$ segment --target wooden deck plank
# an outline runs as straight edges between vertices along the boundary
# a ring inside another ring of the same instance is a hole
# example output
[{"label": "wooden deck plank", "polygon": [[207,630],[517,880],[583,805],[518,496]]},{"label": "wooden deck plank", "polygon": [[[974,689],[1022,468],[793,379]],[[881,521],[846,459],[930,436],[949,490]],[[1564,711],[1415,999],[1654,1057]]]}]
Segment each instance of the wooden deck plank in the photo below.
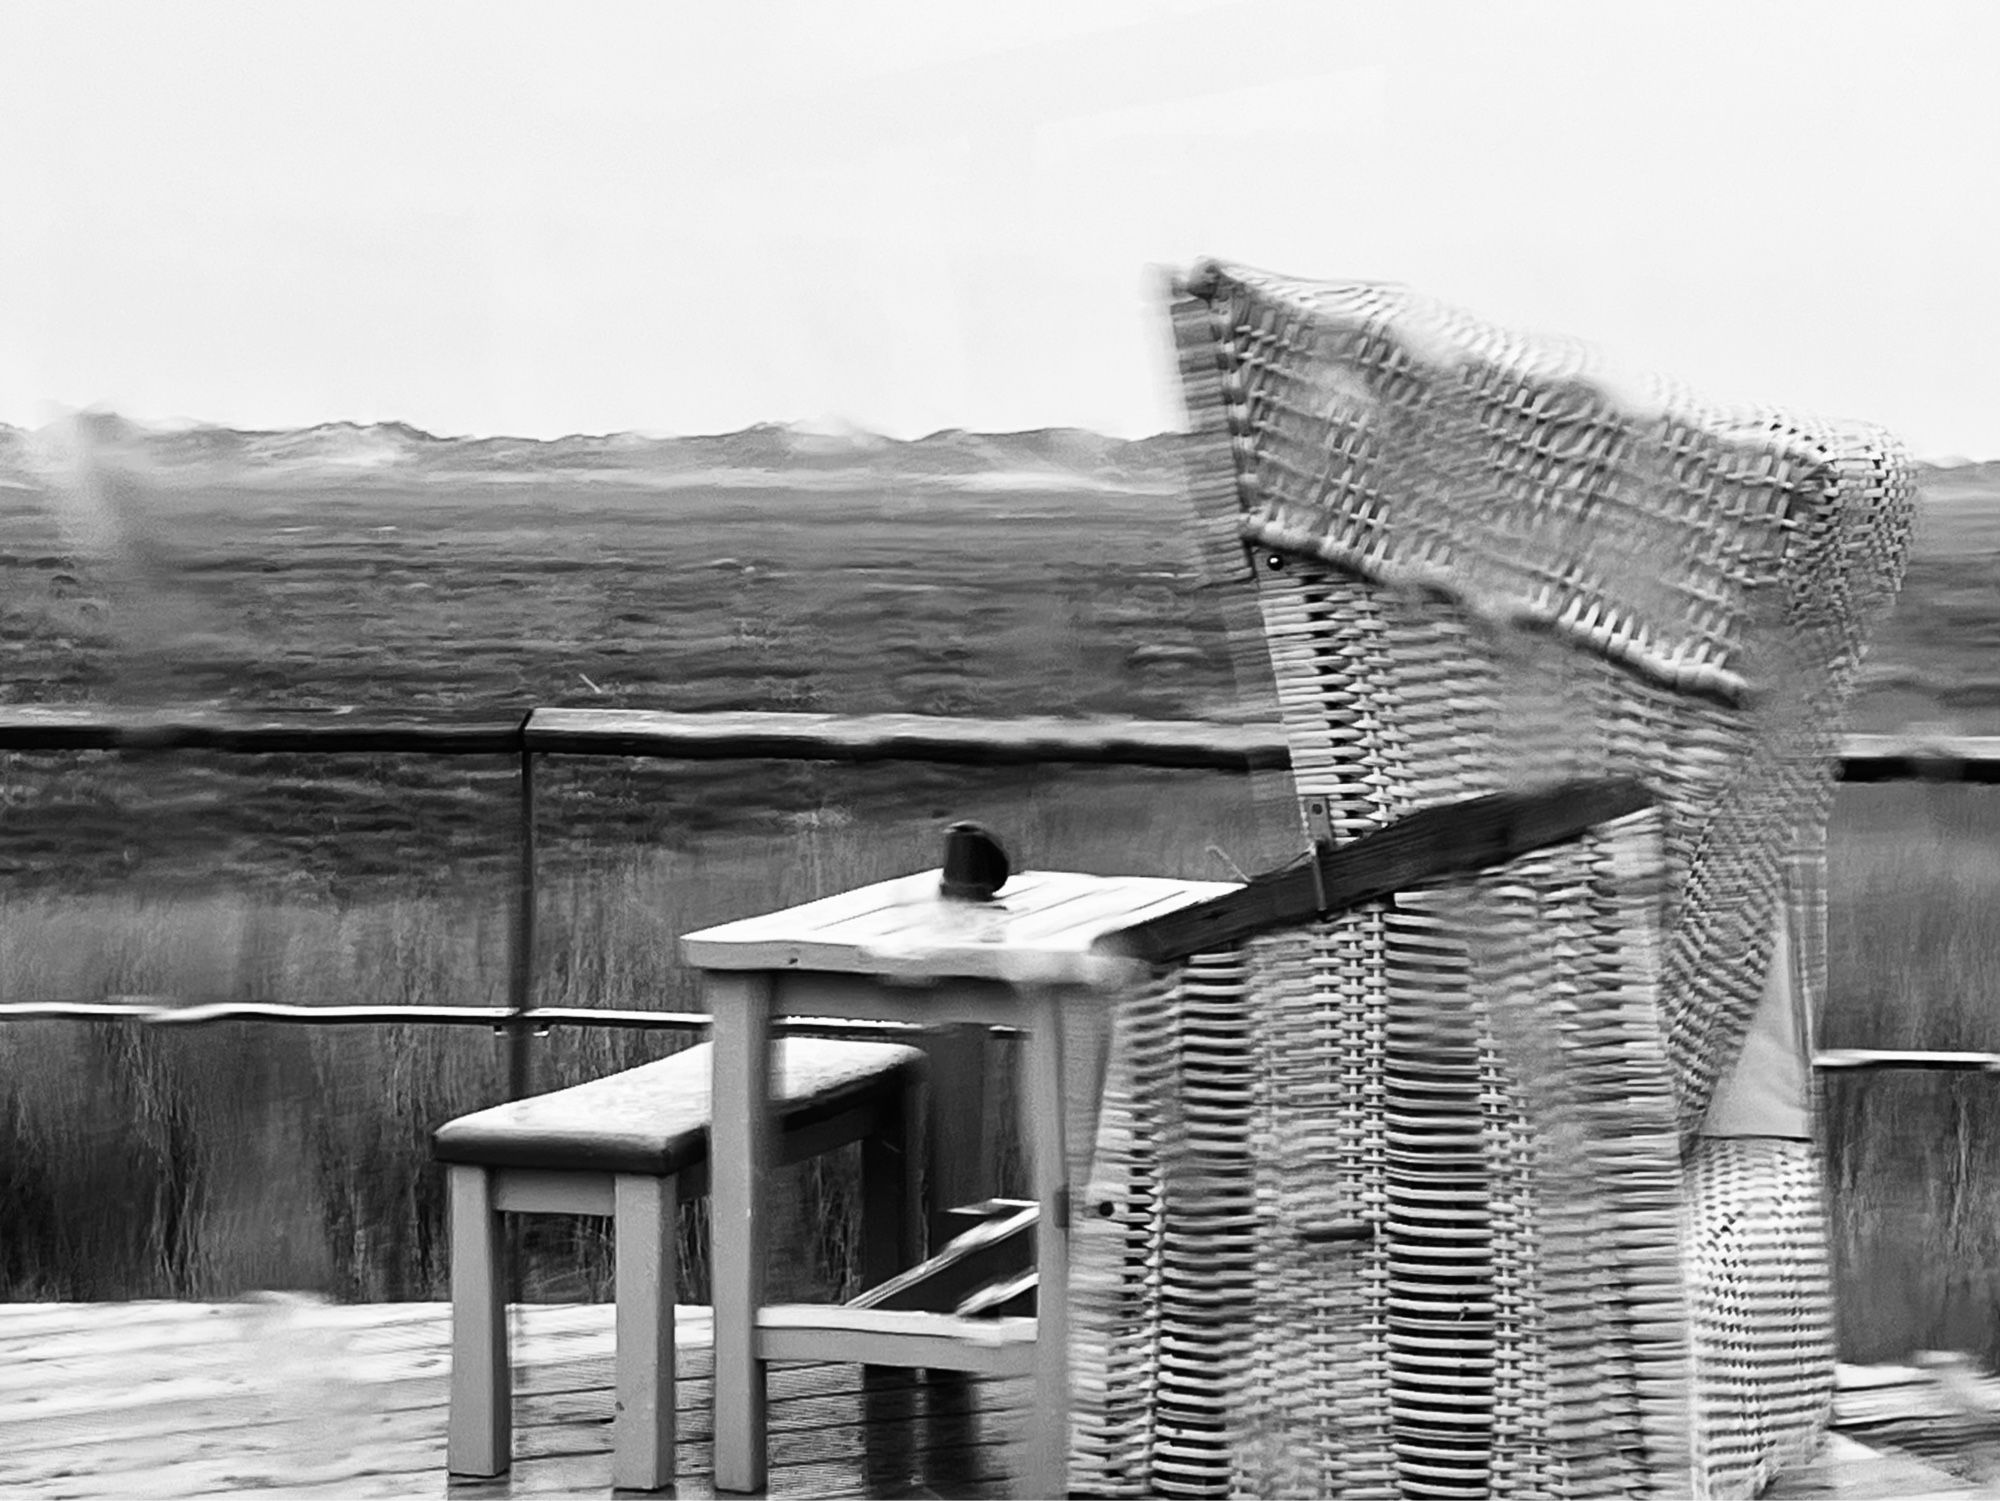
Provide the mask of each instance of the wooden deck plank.
[{"label": "wooden deck plank", "polygon": [[[197,1458],[216,1454],[298,1456],[294,1430],[299,1414],[282,1419],[267,1413],[261,1423],[232,1422],[228,1406],[210,1408],[207,1422],[180,1424],[167,1412],[135,1415],[124,1408],[96,1423],[69,1424],[55,1432],[38,1435],[30,1456],[0,1456],[0,1492],[11,1494],[41,1474],[83,1468],[99,1479],[156,1468],[164,1445]],[[813,1442],[824,1459],[847,1451],[860,1456],[865,1446],[893,1447],[896,1428],[907,1428],[921,1416],[976,1425],[980,1415],[971,1397],[921,1402],[916,1393],[865,1398],[858,1392],[841,1392],[773,1411],[780,1430],[798,1443]],[[516,1411],[516,1460],[563,1453],[609,1453],[613,1403],[608,1386],[586,1395],[522,1400]],[[438,1412],[445,1398],[440,1388],[422,1405],[366,1413],[339,1431],[364,1438],[371,1462],[415,1475],[437,1466]],[[711,1431],[706,1382],[688,1405],[679,1405],[682,1468],[706,1464]]]},{"label": "wooden deck plank", "polygon": [[[285,1498],[439,1497],[451,1501],[610,1494],[613,1309],[608,1305],[517,1307],[509,1312],[517,1383],[514,1469],[498,1481],[450,1482],[443,1471],[450,1318],[443,1303],[346,1307],[283,1299],[230,1304],[0,1305],[0,1495],[70,1501],[229,1496]],[[776,1364],[770,1377],[771,1496],[1004,1496],[1021,1458],[1028,1383],[816,1364]],[[1917,1367],[1841,1368],[1836,1432],[1816,1466],[1781,1480],[1771,1501],[1839,1501],[1882,1496],[1954,1498],[1993,1493],[2000,1482],[2000,1383],[1934,1358]],[[710,1498],[712,1327],[706,1309],[681,1308],[677,1325],[678,1501]]]},{"label": "wooden deck plank", "polygon": [[1817,1463],[1809,1470],[1784,1477],[1765,1493],[1766,1501],[1827,1501],[1861,1501],[1894,1496],[1909,1501],[1923,1501],[1927,1498],[1961,1498],[1991,1493],[1908,1455],[1875,1450],[1844,1434],[1832,1434]]},{"label": "wooden deck plank", "polygon": [[[0,1494],[43,1497],[336,1496],[491,1496],[591,1494],[611,1489],[612,1306],[515,1308],[510,1315],[517,1379],[513,1471],[494,1482],[448,1482],[443,1464],[450,1316],[443,1304],[344,1309],[302,1300],[221,1305],[9,1305],[0,1314]],[[1003,1493],[1024,1385],[960,1380],[929,1381],[907,1371],[864,1374],[857,1366],[775,1365],[771,1378],[772,1495],[973,1494]],[[710,1496],[712,1325],[707,1309],[681,1309],[677,1356],[678,1496]]]},{"label": "wooden deck plank", "polygon": [[[442,1391],[427,1407],[352,1417],[324,1430],[329,1441],[301,1443],[296,1424],[186,1432],[172,1429],[140,1433],[114,1422],[95,1434],[72,1434],[70,1443],[33,1442],[31,1454],[0,1459],[0,1493],[14,1496],[54,1475],[87,1476],[95,1483],[116,1487],[129,1475],[151,1475],[161,1469],[163,1452],[174,1456],[166,1468],[187,1473],[190,1484],[228,1491],[217,1479],[232,1470],[268,1473],[273,1469],[310,1484],[352,1473],[384,1473],[433,1478],[442,1487]],[[798,1465],[861,1464],[872,1452],[916,1448],[900,1438],[922,1417],[916,1402],[888,1397],[886,1411],[870,1411],[878,1404],[854,1390],[829,1396],[815,1406],[791,1409],[800,1424],[773,1422],[778,1445],[775,1468],[784,1468],[788,1449]],[[516,1412],[515,1463],[534,1459],[588,1454],[605,1456],[597,1487],[609,1488],[612,1407],[607,1390],[600,1401],[554,1412],[527,1403]],[[682,1476],[707,1475],[711,1435],[705,1403],[691,1411],[678,1450]],[[1007,1440],[975,1409],[932,1411],[933,1423],[959,1422],[959,1447],[999,1449]]]}]

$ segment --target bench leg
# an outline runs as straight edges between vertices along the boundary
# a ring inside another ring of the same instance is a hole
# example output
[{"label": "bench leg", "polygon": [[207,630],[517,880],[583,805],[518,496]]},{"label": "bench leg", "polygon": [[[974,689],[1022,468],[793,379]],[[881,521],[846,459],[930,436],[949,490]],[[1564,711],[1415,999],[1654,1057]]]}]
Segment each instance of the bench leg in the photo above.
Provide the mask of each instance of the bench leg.
[{"label": "bench leg", "polygon": [[675,1300],[677,1288],[678,1193],[672,1177],[622,1175],[615,1183],[616,1415],[613,1430],[613,1487],[622,1489],[653,1490],[672,1485],[675,1471]]},{"label": "bench leg", "polygon": [[915,1082],[903,1091],[892,1117],[887,1111],[879,1128],[861,1141],[860,1187],[862,1197],[861,1254],[861,1286],[874,1288],[921,1261],[923,1253],[922,1160],[920,1146],[925,1099],[922,1085]]},{"label": "bench leg", "polygon": [[494,1206],[491,1176],[480,1167],[453,1165],[449,1171],[452,1338],[447,1456],[449,1474],[470,1477],[494,1477],[507,1473],[511,1462],[511,1374],[507,1345],[505,1289],[501,1252],[501,1218]]}]

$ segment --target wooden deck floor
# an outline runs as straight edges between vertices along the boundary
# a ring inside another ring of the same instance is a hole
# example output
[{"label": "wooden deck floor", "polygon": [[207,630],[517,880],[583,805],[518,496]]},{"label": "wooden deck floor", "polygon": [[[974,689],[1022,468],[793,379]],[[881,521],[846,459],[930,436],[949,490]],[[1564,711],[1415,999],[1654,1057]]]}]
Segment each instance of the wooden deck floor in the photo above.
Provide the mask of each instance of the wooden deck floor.
[{"label": "wooden deck floor", "polygon": [[[443,1469],[449,1310],[442,1304],[335,1307],[308,1302],[0,1305],[0,1497],[155,1498],[232,1495],[310,1498],[610,1495],[611,1307],[524,1307],[514,1312],[516,1463],[510,1476],[489,1482],[449,1482]],[[1004,1495],[1025,1384],[884,1373],[866,1380],[856,1366],[783,1366],[772,1373],[772,1496]],[[685,1310],[678,1393],[680,1498],[711,1496],[707,1310]]]},{"label": "wooden deck floor", "polygon": [[[0,1497],[160,1498],[222,1495],[306,1498],[609,1495],[610,1307],[519,1308],[512,1327],[517,1374],[515,1471],[497,1482],[449,1482],[443,1469],[449,1314],[441,1304],[344,1307],[277,1299],[221,1304],[0,1304]],[[1023,1382],[985,1382],[824,1366],[781,1366],[773,1372],[773,1496],[1004,1496],[1027,1392]],[[1844,1370],[1838,1432],[1818,1467],[1784,1481],[1773,1498],[2000,1495],[2000,1384],[1962,1379],[1951,1370]],[[687,1309],[681,1322],[680,1498],[710,1497],[707,1311]]]}]

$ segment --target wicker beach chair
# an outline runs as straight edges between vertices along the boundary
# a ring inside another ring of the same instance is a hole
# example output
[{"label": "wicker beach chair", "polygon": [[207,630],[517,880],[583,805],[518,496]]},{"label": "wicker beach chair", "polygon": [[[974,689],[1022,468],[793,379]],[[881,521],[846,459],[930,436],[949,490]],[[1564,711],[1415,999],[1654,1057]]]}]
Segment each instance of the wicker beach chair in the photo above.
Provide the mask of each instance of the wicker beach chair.
[{"label": "wicker beach chair", "polygon": [[1900,583],[1914,498],[1906,462],[1879,432],[1706,408],[1675,389],[1614,386],[1581,349],[1521,340],[1391,285],[1307,283],[1210,263],[1176,288],[1174,318],[1193,430],[1188,471],[1211,573],[1243,602],[1244,670],[1276,692],[1307,835],[1336,846],[1448,801],[1575,778],[1639,778],[1656,806],[1510,864],[1189,958],[1123,1003],[1076,1244],[1072,1286],[1073,1492],[1088,1495],[1565,1496],[1752,1495],[1821,1441],[1834,1386],[1830,1288],[1809,1066],[1810,1018],[1824,986],[1824,840],[1839,716],[1869,631]]}]

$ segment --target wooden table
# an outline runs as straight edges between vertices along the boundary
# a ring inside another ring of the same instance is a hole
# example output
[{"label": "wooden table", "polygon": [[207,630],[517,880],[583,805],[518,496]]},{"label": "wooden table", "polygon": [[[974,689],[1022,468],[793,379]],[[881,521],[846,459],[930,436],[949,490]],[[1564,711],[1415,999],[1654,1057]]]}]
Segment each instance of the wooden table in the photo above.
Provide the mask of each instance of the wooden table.
[{"label": "wooden table", "polygon": [[[1099,935],[1233,890],[1228,883],[1039,872],[1018,873],[987,903],[943,899],[937,872],[926,872],[688,935],[682,940],[686,962],[704,972],[714,1049],[711,1197],[715,1352],[714,1477],[718,1491],[754,1492],[766,1484],[766,1361],[809,1359],[1033,1376],[1037,1408],[1021,1485],[1030,1497],[1062,1494],[1067,1441],[1067,1281],[1073,1112],[1081,1112],[1075,1134],[1086,1148],[1109,1040],[1111,998],[1134,971],[1131,962],[1091,952]],[[940,1313],[765,1303],[766,1222],[762,1195],[772,1142],[768,1104],[771,1024],[796,1017],[902,1021],[922,1026],[1005,1025],[1023,1032],[1019,1121],[1038,1218],[1035,1249],[1038,1287],[1035,1317],[967,1319]]]}]

